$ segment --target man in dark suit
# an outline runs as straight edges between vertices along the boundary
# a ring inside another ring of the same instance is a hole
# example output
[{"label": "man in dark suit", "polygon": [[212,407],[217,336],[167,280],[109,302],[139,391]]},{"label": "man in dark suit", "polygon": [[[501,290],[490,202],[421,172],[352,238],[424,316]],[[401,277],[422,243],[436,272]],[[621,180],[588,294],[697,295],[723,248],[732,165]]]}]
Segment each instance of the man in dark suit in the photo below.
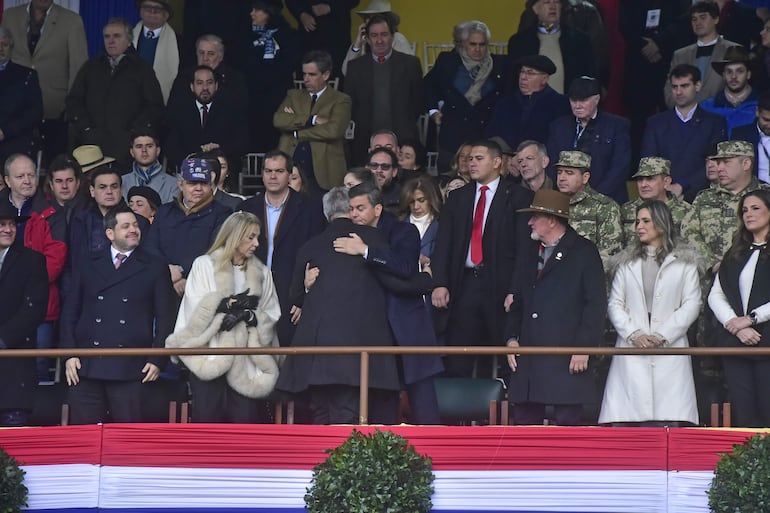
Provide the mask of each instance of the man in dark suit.
[{"label": "man in dark suit", "polygon": [[279,341],[283,347],[291,345],[295,330],[293,320],[298,307],[291,302],[290,287],[296,258],[300,247],[313,237],[322,232],[325,226],[325,221],[320,202],[289,188],[289,180],[293,163],[291,157],[279,150],[266,153],[263,170],[264,194],[260,193],[242,202],[237,209],[252,213],[259,218],[263,228],[259,234],[259,245],[255,255],[271,269],[282,312],[277,328]]},{"label": "man in dark suit", "polygon": [[[532,213],[529,223],[532,240],[518,263],[514,285],[514,298],[505,335],[508,347],[531,346],[597,346],[602,339],[607,304],[605,278],[601,259],[595,245],[575,232],[569,225],[569,197],[557,191],[542,189],[535,194],[531,207],[519,211]],[[553,405],[557,425],[578,425],[584,423],[583,406],[595,398],[593,378],[588,371],[589,355],[556,356],[534,355],[519,356],[512,354],[507,357],[512,372],[509,389],[509,399],[514,405],[514,423],[519,424],[543,424],[546,405]]]},{"label": "man in dark suit", "polygon": [[[490,141],[478,141],[471,148],[470,175],[473,181],[460,189],[453,191],[442,210],[435,250],[431,262],[435,288],[432,294],[432,304],[438,310],[439,324],[448,323],[445,327],[447,344],[456,346],[497,344],[503,335],[505,309],[510,302],[510,287],[517,251],[527,233],[523,217],[515,211],[528,205],[533,194],[517,185],[501,182],[500,175],[502,159],[500,146]],[[445,361],[448,375],[470,377],[474,360],[461,356],[450,356]],[[444,325],[438,331],[444,331]]]},{"label": "man in dark suit", "polygon": [[234,104],[225,97],[218,95],[219,79],[212,68],[202,65],[195,69],[190,87],[195,97],[169,105],[166,112],[167,124],[169,130],[166,146],[167,157],[172,166],[176,167],[188,154],[220,148],[226,154],[229,162],[240,162],[242,155],[248,150],[248,131],[244,105]]},{"label": "man in dark suit", "polygon": [[[579,77],[572,82],[568,94],[573,115],[563,116],[552,122],[549,128],[547,146],[551,163],[557,162],[561,151],[570,150],[578,150],[591,156],[591,188],[610,197],[621,204],[628,200],[626,182],[629,176],[631,154],[630,133],[630,125],[627,119],[599,110],[601,98],[601,85],[598,79],[587,77]],[[556,170],[552,164],[547,171],[552,180],[556,180]]]},{"label": "man in dark suit", "polygon": [[0,96],[3,100],[0,104],[0,166],[4,163],[7,157],[15,153],[22,153],[31,156],[34,152],[34,130],[38,128],[43,119],[43,106],[41,90],[36,71],[32,69],[15,63],[10,60],[14,44],[13,37],[8,29],[0,26]]},{"label": "man in dark suit", "polygon": [[[302,305],[302,313],[293,342],[296,346],[356,346],[365,341],[367,345],[392,346],[393,340],[388,323],[385,293],[372,271],[362,258],[334,252],[334,240],[355,233],[373,249],[384,245],[381,236],[373,227],[355,225],[349,218],[350,206],[347,190],[342,187],[335,187],[324,196],[324,211],[330,221],[326,230],[303,245],[297,257],[291,288],[294,304]],[[359,409],[360,363],[358,354],[348,355],[289,355],[283,365],[275,389],[308,396],[313,423],[320,424],[340,423],[359,424]],[[395,404],[400,387],[396,357],[392,355],[372,355],[370,359],[369,390],[370,404]],[[371,423],[394,423],[394,414],[379,418],[372,409]]]},{"label": "man in dark suit", "polygon": [[[168,268],[162,260],[145,252],[139,245],[141,234],[136,216],[122,204],[105,215],[105,233],[111,243],[110,248],[94,254],[75,264],[78,268],[69,300],[65,305],[61,320],[61,347],[75,349],[164,347],[165,339],[173,329],[175,317],[175,299]],[[70,420],[72,424],[87,424],[107,421],[108,417],[114,422],[137,422],[142,420],[143,384],[157,380],[166,359],[159,357],[85,357],[73,356],[66,360],[65,366],[68,389],[67,400],[70,406]]]},{"label": "man in dark suit", "polygon": [[291,156],[307,177],[311,191],[326,190],[341,184],[347,168],[344,149],[345,133],[350,121],[351,111],[351,101],[349,96],[336,90],[327,84],[331,74],[332,60],[330,54],[323,51],[312,51],[304,56],[302,67],[305,90],[291,89],[273,116],[273,122],[276,128],[281,131],[279,149]]},{"label": "man in dark suit", "polygon": [[[349,190],[352,222],[357,225],[375,227],[387,238],[387,247],[369,248],[358,235],[340,237],[334,241],[335,251],[342,253],[363,256],[370,267],[377,271],[379,279],[387,293],[388,320],[396,343],[403,346],[436,346],[437,342],[430,315],[423,297],[432,288],[429,274],[419,272],[420,236],[415,226],[410,223],[400,221],[391,213],[384,210],[381,192],[375,184],[364,182]],[[439,355],[401,355],[402,376],[409,399],[412,424],[438,424],[440,419],[433,378],[444,370]]]},{"label": "man in dark suit", "polygon": [[760,180],[767,183],[770,182],[770,92],[765,92],[759,96],[756,112],[756,117],[754,122],[734,128],[731,134],[731,140],[738,140],[747,141],[753,144],[755,149],[755,173]]},{"label": "man in dark suit", "polygon": [[[37,328],[45,318],[48,301],[48,278],[45,259],[42,254],[27,248],[21,243],[15,243],[18,222],[17,211],[8,201],[0,203],[0,287],[3,292],[0,296],[0,349],[35,349]],[[38,382],[34,358],[2,358],[0,364],[0,426],[24,426],[34,403],[34,392]]]},{"label": "man in dark suit", "polygon": [[356,125],[355,135],[352,152],[352,162],[357,165],[365,163],[370,134],[379,129],[387,128],[395,132],[399,140],[418,139],[416,121],[426,106],[421,64],[416,57],[393,50],[393,35],[395,31],[390,17],[379,14],[371,17],[367,23],[367,38],[372,50],[371,57],[356,59],[349,62],[345,83],[345,92],[352,98],[352,118]]},{"label": "man in dark suit", "polygon": [[726,139],[726,123],[724,117],[703,110],[696,102],[696,97],[701,85],[701,74],[697,67],[687,64],[681,64],[670,71],[669,78],[675,104],[674,109],[659,113],[649,118],[644,133],[641,148],[641,157],[654,156],[665,158],[671,162],[671,176],[673,181],[668,190],[678,197],[691,202],[699,191],[709,186],[703,168],[704,159],[712,152],[717,143]]}]

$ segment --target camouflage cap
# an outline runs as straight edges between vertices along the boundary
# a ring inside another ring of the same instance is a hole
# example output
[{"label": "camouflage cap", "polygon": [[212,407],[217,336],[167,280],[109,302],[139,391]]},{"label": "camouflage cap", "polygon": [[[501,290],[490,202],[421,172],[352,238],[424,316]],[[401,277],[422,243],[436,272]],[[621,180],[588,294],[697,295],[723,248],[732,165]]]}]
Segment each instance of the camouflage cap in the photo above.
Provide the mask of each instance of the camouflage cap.
[{"label": "camouflage cap", "polygon": [[666,175],[670,176],[670,171],[671,163],[669,160],[659,157],[645,157],[640,160],[638,171],[632,177],[633,179],[641,177],[648,177],[660,175]]},{"label": "camouflage cap", "polygon": [[583,152],[570,150],[571,151],[561,151],[559,154],[559,159],[555,166],[560,166],[578,168],[589,170],[591,166],[591,156]]},{"label": "camouflage cap", "polygon": [[717,154],[709,157],[709,159],[723,159],[737,157],[755,157],[754,145],[750,142],[737,140],[733,140],[729,141],[724,141],[717,144]]}]

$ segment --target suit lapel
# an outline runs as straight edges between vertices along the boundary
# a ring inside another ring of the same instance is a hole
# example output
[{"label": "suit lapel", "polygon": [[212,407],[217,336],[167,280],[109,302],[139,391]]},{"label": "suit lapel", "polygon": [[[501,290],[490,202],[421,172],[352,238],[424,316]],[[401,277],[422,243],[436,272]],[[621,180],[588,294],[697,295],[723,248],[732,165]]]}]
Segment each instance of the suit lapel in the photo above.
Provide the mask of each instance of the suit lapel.
[{"label": "suit lapel", "polygon": [[546,263],[538,279],[542,279],[554,269],[560,266],[569,259],[575,236],[577,235],[568,228],[568,229]]},{"label": "suit lapel", "polygon": [[290,190],[282,212],[280,216],[273,242],[274,248],[279,246],[280,242],[285,238],[287,233],[289,233],[298,215],[300,208],[299,204],[303,200]]},{"label": "suit lapel", "polygon": [[94,256],[93,266],[97,273],[102,277],[103,289],[109,288],[117,284],[131,279],[137,274],[143,271],[146,268],[142,252],[137,247],[119,269],[115,269],[114,263],[109,249]]},{"label": "suit lapel", "polygon": [[19,256],[18,251],[12,246],[7,252],[3,261],[2,267],[0,270],[0,283],[2,283],[5,278],[8,274],[14,267],[15,263]]},{"label": "suit lapel", "polygon": [[[58,20],[58,16],[59,12],[55,4],[51,9],[47,16],[44,27],[37,44],[35,48],[35,55],[39,52],[41,47],[45,45],[55,32],[52,26],[56,24]],[[29,47],[25,43],[25,47]]]}]

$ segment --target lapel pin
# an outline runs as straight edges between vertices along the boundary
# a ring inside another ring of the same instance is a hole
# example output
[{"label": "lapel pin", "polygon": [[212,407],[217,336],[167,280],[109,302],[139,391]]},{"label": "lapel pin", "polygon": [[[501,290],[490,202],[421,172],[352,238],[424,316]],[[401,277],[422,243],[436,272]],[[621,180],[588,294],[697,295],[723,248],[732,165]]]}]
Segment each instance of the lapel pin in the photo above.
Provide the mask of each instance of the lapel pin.
[{"label": "lapel pin", "polygon": [[563,256],[562,252],[557,252],[556,256],[555,257],[556,260],[559,261],[561,260]]}]

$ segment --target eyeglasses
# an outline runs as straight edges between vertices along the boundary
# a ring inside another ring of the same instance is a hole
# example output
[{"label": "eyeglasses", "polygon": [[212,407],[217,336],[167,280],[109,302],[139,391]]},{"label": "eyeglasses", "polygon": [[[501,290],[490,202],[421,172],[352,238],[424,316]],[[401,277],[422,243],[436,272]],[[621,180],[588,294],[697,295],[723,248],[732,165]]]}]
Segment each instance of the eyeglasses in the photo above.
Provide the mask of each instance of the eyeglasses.
[{"label": "eyeglasses", "polygon": [[385,163],[369,162],[367,165],[368,168],[372,170],[382,169],[384,171],[388,171],[392,169],[393,165],[389,163]]}]

